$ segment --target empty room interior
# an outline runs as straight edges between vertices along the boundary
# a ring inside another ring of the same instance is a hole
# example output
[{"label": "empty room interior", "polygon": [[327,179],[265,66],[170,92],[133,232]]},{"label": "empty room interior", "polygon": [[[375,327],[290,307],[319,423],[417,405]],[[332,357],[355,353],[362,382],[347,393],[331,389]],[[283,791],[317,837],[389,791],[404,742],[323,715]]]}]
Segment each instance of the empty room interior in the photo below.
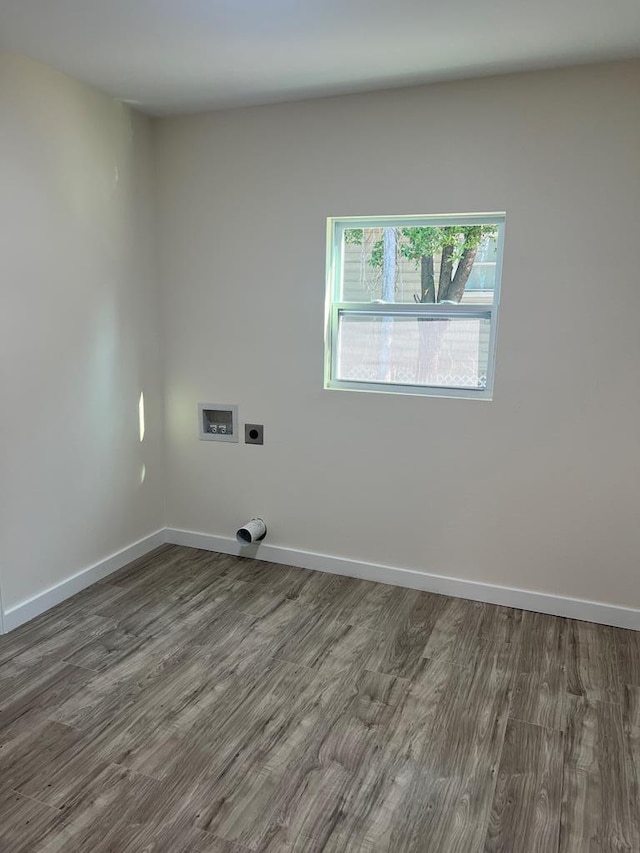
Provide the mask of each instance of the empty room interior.
[{"label": "empty room interior", "polygon": [[0,0],[0,852],[12,853],[640,853],[640,6],[636,0],[540,0],[536,3],[332,0],[179,0]]}]

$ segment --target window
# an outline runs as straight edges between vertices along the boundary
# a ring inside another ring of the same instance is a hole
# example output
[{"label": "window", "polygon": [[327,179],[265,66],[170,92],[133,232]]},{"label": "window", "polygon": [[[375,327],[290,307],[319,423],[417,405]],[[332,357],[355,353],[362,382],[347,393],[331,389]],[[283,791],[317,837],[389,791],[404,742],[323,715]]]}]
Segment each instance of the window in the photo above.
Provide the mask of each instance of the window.
[{"label": "window", "polygon": [[327,305],[325,361],[325,388],[491,399],[505,219],[504,213],[470,215],[330,218],[328,222]]}]

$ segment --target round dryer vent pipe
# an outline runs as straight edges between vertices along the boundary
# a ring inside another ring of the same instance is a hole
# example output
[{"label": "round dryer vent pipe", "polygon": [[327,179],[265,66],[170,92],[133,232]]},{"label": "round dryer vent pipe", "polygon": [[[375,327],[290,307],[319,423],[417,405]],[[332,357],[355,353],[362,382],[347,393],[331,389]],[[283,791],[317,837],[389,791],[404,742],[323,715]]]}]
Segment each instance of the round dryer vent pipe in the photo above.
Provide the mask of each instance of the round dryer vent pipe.
[{"label": "round dryer vent pipe", "polygon": [[243,525],[237,532],[236,536],[237,542],[241,545],[246,545],[261,541],[266,537],[267,531],[266,524],[262,518],[257,517],[250,520]]}]

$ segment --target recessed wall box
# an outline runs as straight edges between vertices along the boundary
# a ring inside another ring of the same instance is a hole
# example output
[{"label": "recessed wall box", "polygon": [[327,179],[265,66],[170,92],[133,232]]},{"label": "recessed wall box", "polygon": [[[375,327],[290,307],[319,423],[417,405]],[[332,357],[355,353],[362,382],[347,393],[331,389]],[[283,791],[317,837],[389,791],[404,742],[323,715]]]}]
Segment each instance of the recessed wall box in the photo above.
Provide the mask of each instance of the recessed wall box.
[{"label": "recessed wall box", "polygon": [[238,442],[238,405],[212,404],[199,403],[198,408],[199,436],[201,440],[211,440],[233,442]]}]

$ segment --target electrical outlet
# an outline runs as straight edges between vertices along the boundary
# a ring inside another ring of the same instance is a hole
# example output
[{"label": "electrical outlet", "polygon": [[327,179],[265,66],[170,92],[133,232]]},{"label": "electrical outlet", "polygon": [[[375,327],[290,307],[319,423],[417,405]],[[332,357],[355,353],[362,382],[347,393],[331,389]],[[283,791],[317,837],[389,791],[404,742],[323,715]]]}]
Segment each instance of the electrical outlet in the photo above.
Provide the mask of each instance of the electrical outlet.
[{"label": "electrical outlet", "polygon": [[249,444],[260,445],[264,444],[264,426],[259,424],[245,424],[245,443]]}]

